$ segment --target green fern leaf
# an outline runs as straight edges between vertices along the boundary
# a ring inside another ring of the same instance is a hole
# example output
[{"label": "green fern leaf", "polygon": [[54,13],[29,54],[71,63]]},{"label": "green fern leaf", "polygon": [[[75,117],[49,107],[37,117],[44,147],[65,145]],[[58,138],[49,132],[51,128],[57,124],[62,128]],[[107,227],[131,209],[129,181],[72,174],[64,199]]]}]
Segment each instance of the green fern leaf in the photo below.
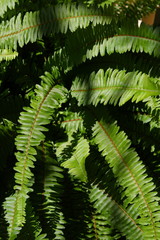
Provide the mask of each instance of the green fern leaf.
[{"label": "green fern leaf", "polygon": [[91,60],[91,59],[99,56],[99,55],[103,57],[107,54],[112,54],[116,52],[121,54],[129,51],[134,52],[144,52],[150,55],[157,57],[159,56],[160,43],[159,38],[159,31],[157,27],[154,31],[152,27],[147,26],[143,25],[139,28],[134,26],[131,28],[126,23],[124,28],[117,29],[117,25],[113,24],[111,25],[106,25],[102,26],[101,24],[96,26],[90,26],[85,29],[78,29],[73,34],[68,34],[65,46],[54,54],[49,61],[53,64],[57,65],[57,63],[61,64],[66,70],[72,68],[75,64],[77,65],[81,63],[86,61],[87,59]]},{"label": "green fern leaf", "polygon": [[109,217],[110,220],[112,225],[122,231],[122,234],[128,238],[126,239],[134,240],[132,239],[139,240],[143,239],[142,230],[131,216],[129,212],[128,212],[121,206],[110,196],[103,190],[101,190],[96,186],[92,186],[92,188],[90,192],[90,198],[98,212],[105,216]]},{"label": "green fern leaf", "polygon": [[85,160],[89,154],[89,145],[87,140],[83,138],[81,138],[78,142],[77,147],[76,145],[75,149],[71,158],[62,163],[62,166],[69,169],[69,173],[82,181],[86,182],[87,180],[87,174],[85,168]]},{"label": "green fern leaf", "polygon": [[35,12],[27,12],[23,18],[20,13],[16,18],[15,16],[8,21],[4,21],[0,26],[0,46],[4,48],[11,47],[9,48],[17,49],[17,42],[20,47],[29,42],[34,42],[38,39],[41,39],[43,35],[46,35],[51,33],[55,34],[60,32],[65,33],[69,30],[72,32],[79,28],[86,28],[91,22],[94,26],[99,23],[104,24],[109,24],[112,18],[111,16],[111,8],[107,11],[102,10],[98,9],[88,8],[82,5],[77,6],[74,4],[65,4],[59,5],[45,9]]},{"label": "green fern leaf", "polygon": [[77,98],[79,105],[91,104],[96,105],[99,103],[107,104],[108,102],[116,105],[119,100],[119,105],[123,105],[126,102],[131,99],[134,101],[138,102],[152,95],[160,95],[160,89],[159,85],[154,84],[151,80],[147,74],[143,74],[139,72],[127,72],[123,70],[121,71],[109,69],[105,72],[101,68],[97,73],[93,72],[89,77],[85,77],[83,78],[77,77],[73,83],[71,90],[72,96]]},{"label": "green fern leaf", "polygon": [[159,51],[160,45],[159,36],[159,32],[158,28],[157,28],[153,30],[153,28],[146,25],[141,25],[141,27],[140,28],[136,27],[131,28],[127,25],[126,27],[122,27],[118,33],[113,37],[107,40],[107,52],[110,54],[114,52],[122,53],[127,51],[138,52],[142,52],[142,51],[151,55],[153,54],[156,58],[160,55]]},{"label": "green fern leaf", "polygon": [[[98,121],[93,128],[93,134],[95,143],[98,145],[100,151],[112,168],[116,178],[121,186],[123,186],[124,192],[125,197],[126,195],[125,205],[126,207],[129,203],[133,203],[133,208],[138,209],[138,213],[140,217],[137,222],[141,227],[144,232],[144,236],[147,240],[151,239],[156,239],[160,238],[159,231],[160,226],[159,222],[159,218],[160,208],[158,205],[159,197],[158,199],[157,194],[155,191],[155,187],[153,183],[151,178],[148,178],[144,166],[137,155],[132,148],[130,148],[131,143],[127,138],[124,132],[119,132],[119,127],[114,123],[112,121],[108,115],[104,120]],[[147,234],[150,232],[149,237]]]},{"label": "green fern leaf", "polygon": [[31,204],[30,199],[28,202],[27,200],[26,211],[26,221],[24,225],[22,230],[21,230],[19,235],[18,235],[16,239],[19,240],[20,240],[25,236],[26,238],[35,239],[41,239],[48,240],[50,239],[46,238],[47,235],[48,234],[44,233],[44,229],[42,234],[42,230],[41,225],[39,219],[36,214],[34,210],[34,209]]},{"label": "green fern leaf", "polygon": [[[25,108],[26,111],[21,113],[20,119],[19,121],[21,125],[19,132],[19,134],[16,138],[16,146],[18,151],[16,154],[17,161],[15,169],[16,170],[15,179],[16,184],[14,188],[17,192],[16,196],[14,201],[17,202],[16,207],[12,221],[10,220],[10,216],[5,215],[11,225],[10,227],[13,231],[20,226],[22,226],[25,221],[25,212],[26,200],[28,197],[28,193],[33,190],[31,187],[33,183],[33,174],[30,169],[34,167],[33,163],[36,159],[35,157],[36,153],[35,146],[39,145],[41,141],[43,141],[45,137],[42,132],[48,130],[42,126],[48,124],[51,120],[51,116],[56,108],[60,107],[63,102],[65,101],[66,89],[60,86],[59,85],[55,86],[52,76],[48,73],[45,74],[47,75],[42,77],[43,81],[41,86],[37,85],[35,92],[36,92],[37,96],[31,103],[31,107]],[[56,70],[54,78],[58,77]],[[10,236],[13,234],[10,232]],[[9,196],[8,202],[10,198]]]}]

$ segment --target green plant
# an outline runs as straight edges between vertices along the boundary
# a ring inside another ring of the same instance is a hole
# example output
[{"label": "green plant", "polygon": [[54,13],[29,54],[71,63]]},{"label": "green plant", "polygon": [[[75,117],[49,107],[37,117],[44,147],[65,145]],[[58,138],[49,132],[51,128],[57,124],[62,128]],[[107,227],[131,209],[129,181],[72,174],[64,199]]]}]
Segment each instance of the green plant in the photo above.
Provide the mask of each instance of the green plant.
[{"label": "green plant", "polygon": [[2,184],[0,216],[0,239],[19,240],[24,239],[105,239],[156,240],[160,239],[159,172],[159,133],[160,125],[159,120],[160,102],[159,63],[160,53],[159,28],[153,28],[142,24],[139,28],[137,20],[147,13],[152,12],[156,7],[159,1],[136,1],[132,2],[124,1],[58,1],[29,1],[25,4],[23,0],[1,1],[0,15],[1,19],[0,30],[0,56],[1,64],[0,68],[1,100],[0,152],[1,154],[0,177]]}]

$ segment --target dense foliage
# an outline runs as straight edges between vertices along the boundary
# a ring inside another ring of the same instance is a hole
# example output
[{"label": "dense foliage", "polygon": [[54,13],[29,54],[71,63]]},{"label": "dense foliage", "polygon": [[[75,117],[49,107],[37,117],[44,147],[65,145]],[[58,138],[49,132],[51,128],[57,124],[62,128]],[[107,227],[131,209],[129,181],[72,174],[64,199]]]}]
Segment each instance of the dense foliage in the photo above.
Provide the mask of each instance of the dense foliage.
[{"label": "dense foliage", "polygon": [[0,239],[18,240],[27,239],[45,240],[58,239],[76,240],[81,239],[128,240],[160,240],[160,234],[160,166],[159,161],[160,151],[159,147],[160,125],[160,34],[159,27],[154,28],[143,24],[139,27],[138,22],[143,16],[155,10],[159,2],[155,0],[118,1],[114,0],[103,1],[97,0],[86,1],[16,0],[0,0],[0,100],[0,177],[1,183],[0,206]]}]

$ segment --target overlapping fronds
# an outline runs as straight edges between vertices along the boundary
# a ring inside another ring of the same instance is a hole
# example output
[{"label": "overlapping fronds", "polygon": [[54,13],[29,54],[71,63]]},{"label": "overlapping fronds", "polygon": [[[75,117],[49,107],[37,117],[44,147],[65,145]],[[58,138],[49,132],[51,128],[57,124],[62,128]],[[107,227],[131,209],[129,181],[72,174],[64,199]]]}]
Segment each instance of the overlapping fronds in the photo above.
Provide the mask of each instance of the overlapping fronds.
[{"label": "overlapping fronds", "polygon": [[5,50],[0,50],[0,61],[7,60],[11,60],[15,59],[18,55],[18,52],[9,50],[7,49],[3,49]]},{"label": "overlapping fronds", "polygon": [[[143,15],[152,12],[156,7],[160,0],[128,0],[64,0],[46,1],[0,0],[0,59],[1,63],[0,72],[0,97],[1,101],[0,110],[0,154],[0,165],[2,192],[0,199],[2,205],[0,209],[0,239],[16,240],[29,239],[43,240],[58,239],[85,239],[118,240],[122,239],[131,240],[160,240],[160,235],[159,175],[160,169],[159,159],[160,153],[159,147],[160,123],[160,60],[160,37],[159,28],[152,27],[142,24],[138,28],[138,21]],[[45,72],[41,84],[38,78]]]},{"label": "overlapping fronds", "polygon": [[144,52],[153,56],[158,57],[160,53],[159,52],[160,47],[159,34],[159,30],[157,29],[153,30],[150,26],[141,25],[141,28],[135,27],[133,25],[133,28],[129,28],[128,24],[124,27],[120,28],[120,30],[113,36],[103,38],[105,39],[100,39],[93,47],[91,50],[87,49],[86,54],[87,55],[82,58],[86,59],[90,59],[93,57],[100,55],[103,56],[106,54],[110,54],[115,52],[119,53],[123,53],[128,51],[137,52]]},{"label": "overlapping fronds", "polygon": [[86,77],[83,78],[77,77],[74,82],[71,89],[72,96],[77,98],[79,105],[91,104],[96,105],[99,103],[107,104],[108,102],[116,105],[118,101],[120,106],[126,102],[131,99],[133,101],[137,102],[141,101],[149,96],[154,95],[160,95],[160,87],[152,82],[149,76],[140,72],[128,72],[127,74],[125,70],[120,71],[111,69],[108,69],[105,73],[103,69],[100,69],[97,73],[93,72],[88,78]]},{"label": "overlapping fronds", "polygon": [[0,3],[0,16],[1,18],[8,9],[9,8],[10,9],[14,9],[15,5],[15,4],[19,2],[19,0],[1,0]]},{"label": "overlapping fronds", "polygon": [[158,57],[160,53],[159,28],[154,29],[151,27],[142,24],[140,28],[134,25],[130,29],[130,25],[125,23],[123,27],[117,28],[117,25],[113,22],[112,26],[106,26],[98,25],[94,27],[89,27],[86,29],[78,29],[75,33],[68,35],[65,47],[59,50],[50,58],[49,62],[53,64],[60,64],[66,69],[72,68],[75,64],[77,65],[84,62],[88,59],[90,60],[100,55],[101,56],[109,55],[116,52],[122,54],[130,51],[139,53],[140,52],[146,52],[144,53]]},{"label": "overlapping fronds", "polygon": [[17,50],[17,43],[21,47],[30,42],[34,42],[38,39],[41,39],[43,35],[58,33],[60,32],[65,33],[69,30],[73,32],[78,28],[86,28],[91,22],[93,25],[100,24],[109,24],[112,18],[111,15],[111,9],[108,9],[108,11],[104,11],[99,9],[90,9],[82,5],[76,6],[75,4],[69,5],[64,4],[55,6],[55,8],[51,7],[46,9],[42,9],[41,11],[32,12],[28,12],[24,15],[23,20],[20,13],[16,18],[15,16],[7,21],[3,21],[0,26],[0,32],[1,30],[0,39],[0,46],[3,48],[9,47]]},{"label": "overlapping fronds", "polygon": [[142,226],[141,227],[144,232],[145,239],[159,239],[159,227],[160,229],[158,214],[159,216],[160,209],[157,202],[159,199],[155,190],[155,186],[151,178],[147,177],[145,168],[143,164],[139,159],[136,152],[131,148],[130,149],[131,142],[129,141],[124,133],[119,131],[119,127],[112,121],[108,115],[106,115],[105,119],[96,122],[95,126],[93,128],[93,134],[95,143],[98,145],[99,149],[102,153],[106,160],[113,169],[114,174],[117,178],[119,184],[123,187],[124,191],[125,192],[121,195],[126,197],[124,201],[126,206],[132,203],[133,208],[138,210],[139,219],[137,219],[137,224]]},{"label": "overlapping fronds", "polygon": [[53,78],[58,78],[59,76],[55,70],[55,76],[52,77],[50,74],[46,73],[46,76],[42,77],[43,81],[41,86],[37,85],[35,90],[36,94],[36,98],[31,102],[31,107],[25,108],[25,112],[22,112],[19,121],[21,125],[19,132],[19,134],[16,138],[16,144],[18,152],[16,154],[17,161],[15,169],[16,170],[15,179],[16,184],[14,188],[16,192],[13,196],[9,197],[4,205],[6,212],[10,207],[10,212],[12,212],[12,216],[6,214],[6,219],[10,226],[9,231],[9,236],[14,239],[16,237],[18,226],[22,226],[25,221],[25,213],[26,199],[28,198],[28,194],[32,189],[31,187],[33,183],[33,174],[30,169],[34,167],[33,163],[36,159],[34,155],[36,155],[35,147],[39,145],[41,141],[43,141],[45,137],[42,132],[48,130],[42,126],[49,123],[52,119],[51,115],[53,114],[55,108],[58,108],[65,100],[66,89],[65,88],[55,84]]}]

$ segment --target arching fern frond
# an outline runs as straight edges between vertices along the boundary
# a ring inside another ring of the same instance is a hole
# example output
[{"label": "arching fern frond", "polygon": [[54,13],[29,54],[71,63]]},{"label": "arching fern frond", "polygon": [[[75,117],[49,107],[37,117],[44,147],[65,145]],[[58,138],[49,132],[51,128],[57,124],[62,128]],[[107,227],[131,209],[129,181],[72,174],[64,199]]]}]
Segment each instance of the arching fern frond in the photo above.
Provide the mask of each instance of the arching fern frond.
[{"label": "arching fern frond", "polygon": [[132,101],[138,102],[141,101],[149,96],[154,95],[160,95],[160,87],[152,82],[149,76],[145,74],[138,72],[128,72],[127,74],[125,70],[120,71],[111,69],[108,69],[105,73],[103,69],[100,69],[97,73],[93,72],[89,77],[77,77],[73,83],[71,90],[72,96],[77,98],[79,105],[91,104],[96,105],[99,103],[107,104],[108,102],[116,105],[118,101],[120,106],[132,98]]},{"label": "arching fern frond", "polygon": [[[65,100],[66,90],[65,88],[55,84],[53,78],[58,78],[59,74],[55,71],[55,76],[52,77],[49,73],[42,77],[43,81],[41,86],[37,84],[35,92],[37,96],[31,103],[31,107],[24,108],[25,112],[22,112],[19,121],[21,125],[19,132],[19,134],[16,138],[16,146],[18,151],[16,154],[17,161],[15,169],[16,170],[15,179],[16,184],[14,188],[16,192],[11,199],[7,197],[7,203],[4,205],[7,212],[8,206],[13,207],[9,210],[13,213],[12,219],[10,215],[6,215],[6,219],[10,225],[9,229],[9,235],[10,237],[14,239],[17,233],[17,229],[22,226],[25,221],[25,213],[26,199],[28,198],[28,194],[32,189],[31,187],[33,183],[32,178],[33,178],[33,174],[30,169],[34,167],[33,163],[36,159],[34,155],[36,155],[35,147],[39,145],[41,141],[43,141],[45,137],[42,132],[48,130],[42,126],[48,124],[51,120],[54,109],[60,107]],[[12,199],[12,205],[6,204],[11,201]]]},{"label": "arching fern frond", "polygon": [[94,26],[97,24],[101,23],[102,25],[106,23],[107,24],[111,23],[112,16],[111,18],[112,9],[108,9],[108,12],[101,9],[90,9],[82,5],[77,6],[74,4],[61,4],[63,5],[58,5],[54,8],[52,7],[35,12],[28,12],[24,15],[23,20],[20,13],[16,18],[15,16],[8,21],[1,22],[0,28],[1,32],[0,37],[0,46],[3,48],[11,47],[9,48],[17,49],[17,42],[20,47],[29,42],[34,42],[38,39],[41,39],[43,35],[59,33],[65,33],[69,30],[73,32],[78,28],[86,28],[91,22]]},{"label": "arching fern frond", "polygon": [[[124,201],[126,207],[130,202],[134,209],[136,209],[138,205],[138,214],[140,218],[136,220],[137,224],[141,226],[142,230],[144,231],[144,235],[145,239],[153,239],[157,240],[160,236],[159,235],[160,231],[159,230],[160,227],[159,222],[159,215],[160,209],[157,200],[159,200],[155,191],[155,187],[152,179],[147,177],[146,171],[144,166],[137,155],[137,153],[130,147],[131,143],[127,138],[123,131],[119,132],[119,127],[112,121],[107,113],[105,113],[105,119],[96,122],[95,126],[93,128],[93,135],[95,143],[98,145],[99,150],[105,158],[108,163],[113,170],[113,172],[119,184],[123,187],[124,191],[125,192],[121,195],[126,197]],[[150,231],[150,235],[148,237],[148,231]]]},{"label": "arching fern frond", "polygon": [[88,59],[90,60],[95,57],[99,56],[99,55],[103,57],[107,54],[111,54],[116,52],[122,54],[130,51],[139,53],[143,52],[147,54],[152,55],[157,58],[160,54],[159,28],[154,29],[151,27],[142,24],[139,29],[137,25],[130,28],[129,24],[125,24],[124,26],[119,28],[113,23],[111,27],[106,25],[104,26],[100,24],[94,27],[89,27],[86,29],[79,29],[75,32],[67,36],[65,47],[56,52],[49,60],[52,64],[62,63],[61,64],[65,69],[70,68],[81,63],[86,61]]}]

